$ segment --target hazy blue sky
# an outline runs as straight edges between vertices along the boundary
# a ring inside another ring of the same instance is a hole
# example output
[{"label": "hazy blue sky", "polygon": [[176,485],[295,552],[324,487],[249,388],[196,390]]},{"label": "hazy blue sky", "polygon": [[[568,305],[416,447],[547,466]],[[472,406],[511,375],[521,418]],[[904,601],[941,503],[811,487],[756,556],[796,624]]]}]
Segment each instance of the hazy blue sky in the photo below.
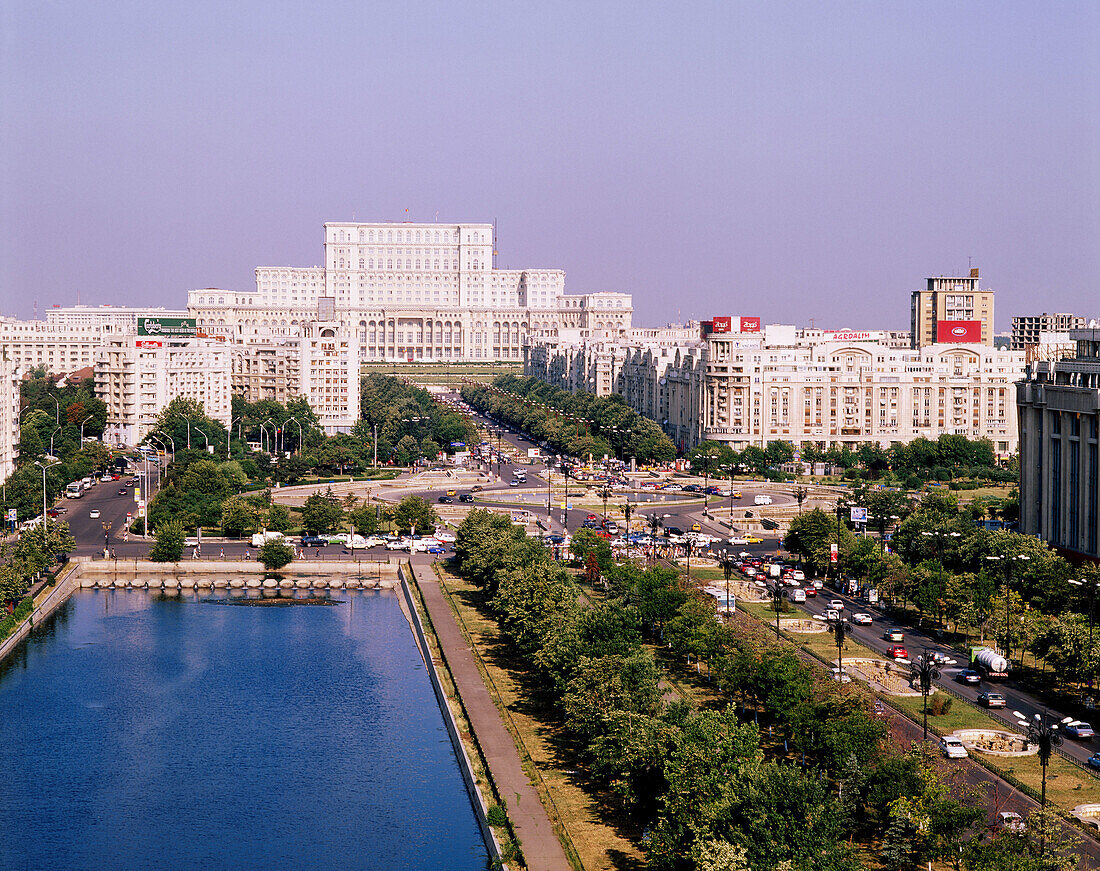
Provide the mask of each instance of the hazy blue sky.
[{"label": "hazy blue sky", "polygon": [[319,265],[323,221],[400,219],[498,222],[499,267],[564,267],[569,291],[623,290],[634,294],[637,325],[726,312],[821,326],[908,328],[910,294],[928,275],[955,274],[972,260],[997,295],[997,328],[1006,329],[1013,313],[1058,310],[1100,316],[1100,3],[1090,2],[627,2],[271,2],[97,3],[6,0],[0,12],[0,313],[25,316],[58,302],[184,305],[187,289],[206,286],[249,289],[256,265]]}]

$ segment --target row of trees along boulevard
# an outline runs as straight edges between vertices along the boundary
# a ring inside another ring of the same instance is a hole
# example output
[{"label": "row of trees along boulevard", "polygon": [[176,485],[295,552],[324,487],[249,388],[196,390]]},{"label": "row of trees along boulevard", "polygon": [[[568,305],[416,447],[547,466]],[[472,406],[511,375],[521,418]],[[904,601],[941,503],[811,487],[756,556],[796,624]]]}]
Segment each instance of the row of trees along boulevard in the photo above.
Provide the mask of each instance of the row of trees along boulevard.
[{"label": "row of trees along boulevard", "polygon": [[[867,696],[853,686],[843,687],[808,669],[789,647],[770,642],[759,625],[718,623],[713,602],[683,585],[677,572],[661,567],[609,566],[604,576],[609,595],[586,607],[571,574],[506,518],[475,509],[457,532],[455,566],[460,575],[480,590],[478,603],[496,618],[504,638],[532,676],[536,703],[562,724],[593,786],[630,820],[651,868],[762,871],[854,871],[865,867],[861,854],[873,852],[883,868],[902,870],[942,861],[973,871],[1070,868],[1051,829],[1044,863],[1012,864],[1018,857],[1033,855],[1034,827],[1021,836],[988,832],[981,823],[986,813],[963,787],[944,781],[933,759],[921,750],[899,751],[890,744]],[[681,660],[702,662],[726,704],[710,710],[667,698],[653,644],[665,645]]]},{"label": "row of trees along boulevard", "polygon": [[642,464],[669,462],[677,456],[675,446],[658,425],[633,411],[617,393],[603,398],[584,392],[568,393],[536,378],[506,375],[495,378],[491,384],[469,383],[462,388],[462,397],[470,406],[487,415],[550,445],[556,453],[576,457],[595,457],[612,456],[629,462],[632,458]]},{"label": "row of trees along boulevard", "polygon": [[[842,501],[835,514],[816,509],[794,517],[782,544],[813,574],[854,578],[860,588],[876,588],[882,600],[918,625],[956,638],[960,643],[994,644],[1023,670],[1025,679],[1048,691],[1063,692],[1070,697],[1059,701],[1071,705],[1093,692],[1100,672],[1100,638],[1095,630],[1095,611],[1100,585],[1100,571],[1094,566],[1075,567],[1038,538],[1003,530],[991,530],[976,524],[974,513],[960,506],[956,494],[932,492],[915,502],[893,491],[871,491],[861,498],[868,506],[868,526],[880,536],[856,535],[848,503]],[[831,563],[831,548],[837,545],[838,563]],[[888,547],[883,531],[893,529]]]}]

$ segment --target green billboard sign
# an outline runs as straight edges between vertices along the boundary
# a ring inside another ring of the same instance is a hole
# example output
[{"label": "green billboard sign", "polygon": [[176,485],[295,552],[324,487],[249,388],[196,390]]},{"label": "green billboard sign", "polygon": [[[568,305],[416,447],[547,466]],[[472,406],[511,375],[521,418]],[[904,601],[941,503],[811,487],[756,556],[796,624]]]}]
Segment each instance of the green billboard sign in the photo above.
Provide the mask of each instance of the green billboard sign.
[{"label": "green billboard sign", "polygon": [[138,335],[143,336],[172,338],[177,337],[196,337],[196,318],[138,316]]}]

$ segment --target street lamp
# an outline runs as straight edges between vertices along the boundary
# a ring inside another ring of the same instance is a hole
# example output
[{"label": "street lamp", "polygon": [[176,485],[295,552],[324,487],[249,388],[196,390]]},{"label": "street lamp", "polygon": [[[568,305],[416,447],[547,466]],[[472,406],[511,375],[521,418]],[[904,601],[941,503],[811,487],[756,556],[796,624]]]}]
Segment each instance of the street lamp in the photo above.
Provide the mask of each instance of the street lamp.
[{"label": "street lamp", "polygon": [[112,525],[111,521],[100,522],[104,532],[104,558],[107,559],[110,551],[109,546],[109,536]]},{"label": "street lamp", "polygon": [[84,440],[83,433],[84,425],[95,416],[93,415],[89,415],[81,422],[80,427],[80,433],[81,447],[83,446]]},{"label": "street lamp", "polygon": [[775,612],[776,618],[775,630],[777,639],[780,637],[780,615],[782,607],[783,597],[783,589],[781,584],[777,580],[770,589],[770,594],[773,608]]},{"label": "street lamp", "polygon": [[843,690],[843,679],[844,675],[842,657],[842,651],[843,645],[846,639],[851,632],[851,627],[842,618],[838,617],[830,622],[830,631],[831,631],[838,650],[838,674],[837,679]]},{"label": "street lamp", "polygon": [[42,475],[43,487],[42,491],[43,497],[42,519],[43,523],[43,529],[45,529],[47,504],[46,489],[46,470],[51,467],[60,464],[61,460],[55,460],[52,462],[44,464],[36,460],[34,464],[38,466],[42,469]]},{"label": "street lamp", "polygon": [[734,562],[732,558],[729,554],[724,552],[721,561],[721,565],[726,585],[726,594],[725,607],[727,618],[730,612],[730,582],[734,568]]},{"label": "street lamp", "polygon": [[[1063,737],[1059,730],[1059,726],[1073,722],[1071,717],[1066,717],[1058,722],[1046,715],[1035,713],[1031,719],[1017,711],[1013,711],[1019,726],[1026,727],[1027,741],[1038,746],[1038,756],[1041,767],[1041,810],[1045,812],[1046,797],[1046,778],[1047,766],[1054,749],[1063,743]],[[1040,856],[1045,852],[1045,828],[1040,826],[1041,845]]]},{"label": "street lamp", "polygon": [[231,419],[227,432],[227,448],[226,459],[230,459],[230,452],[231,432],[233,424],[237,422],[238,428],[238,440],[241,441],[241,425],[243,422],[243,417],[236,417]]},{"label": "street lamp", "polygon": [[299,431],[298,453],[301,454],[303,444],[303,429],[301,424],[296,417],[288,417],[284,424],[293,421],[298,425]]},{"label": "street lamp", "polygon": [[196,432],[203,436],[204,440],[204,447],[208,449],[210,444],[209,439],[206,433],[197,426],[195,428]]},{"label": "street lamp", "polygon": [[[911,664],[911,678],[918,681],[923,701],[923,740],[927,740],[927,709],[928,697],[932,690],[932,683],[940,677],[939,662],[929,649],[925,648],[924,653],[914,658]],[[954,660],[948,659],[943,662],[949,664],[955,664]]]},{"label": "street lamp", "polygon": [[1011,556],[1003,555],[986,556],[984,559],[995,562],[1003,562],[1005,575],[1005,605],[1006,609],[1005,646],[1004,654],[1006,659],[1011,660],[1011,618],[1010,609],[1011,605],[1010,588],[1011,567],[1015,561],[1027,561],[1031,558],[1025,554],[1019,554]]},{"label": "street lamp", "polygon": [[62,428],[58,426],[51,432],[50,439],[50,456],[55,456],[54,451],[54,437],[57,432]]}]

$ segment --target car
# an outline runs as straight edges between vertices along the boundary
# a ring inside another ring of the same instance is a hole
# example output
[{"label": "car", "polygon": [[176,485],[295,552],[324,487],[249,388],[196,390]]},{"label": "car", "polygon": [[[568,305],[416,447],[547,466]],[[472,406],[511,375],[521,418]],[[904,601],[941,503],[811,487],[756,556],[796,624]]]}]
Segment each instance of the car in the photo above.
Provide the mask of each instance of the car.
[{"label": "car", "polygon": [[958,738],[951,736],[944,736],[940,741],[940,748],[946,758],[967,758],[969,755],[965,747]]},{"label": "car", "polygon": [[832,680],[844,683],[851,683],[851,678],[847,671],[843,672],[838,668],[832,668]]},{"label": "car", "polygon": [[895,660],[902,659],[908,659],[908,654],[906,648],[900,645],[894,645],[887,651],[889,656]]},{"label": "car", "polygon": [[683,486],[682,490],[685,492],[689,492],[696,493],[702,491],[702,486],[697,484],[689,484]]},{"label": "car", "polygon": [[426,552],[430,554],[442,554],[446,552],[444,545],[440,543],[431,543],[427,545]]},{"label": "car", "polygon": [[346,544],[349,540],[350,537],[348,533],[330,533],[324,536],[329,544]]},{"label": "car", "polygon": [[134,486],[138,484],[138,478],[134,477],[131,477],[127,482],[128,487],[129,486]]},{"label": "car", "polygon": [[752,535],[748,535],[744,537],[747,544],[758,544],[763,543],[763,539]]},{"label": "car", "polygon": [[817,597],[817,589],[811,585],[807,585],[804,589],[805,595],[808,597]]},{"label": "car", "polygon": [[856,613],[852,615],[851,619],[853,623],[861,625],[868,625],[872,624],[873,620],[872,616],[869,614],[860,612],[862,613]]},{"label": "car", "polygon": [[512,479],[509,484],[510,487],[518,487],[520,482],[516,479]]},{"label": "car", "polygon": [[745,538],[737,536],[735,536],[728,539],[728,543],[731,545],[744,545],[749,544]]},{"label": "car", "polygon": [[957,682],[973,685],[978,685],[981,681],[981,673],[972,669],[963,669],[955,678]]},{"label": "car", "polygon": [[736,490],[732,492],[731,496],[735,499],[739,499],[743,498],[741,491],[737,490]]},{"label": "car", "polygon": [[839,621],[840,617],[840,613],[832,609],[825,609],[824,616],[825,620],[830,621]]},{"label": "car", "polygon": [[473,495],[469,493],[465,493],[458,496],[460,503],[473,503],[474,499]]},{"label": "car", "polygon": [[67,513],[67,508],[63,505],[59,505],[51,508],[47,511],[47,514],[52,517],[56,517]]},{"label": "car", "polygon": [[385,546],[387,550],[409,550],[409,541],[405,539],[396,539],[387,542]]},{"label": "car", "polygon": [[674,492],[679,492],[684,490],[684,487],[678,484],[673,483],[669,483],[662,486],[661,489],[665,491]]},{"label": "car", "polygon": [[448,495],[442,495],[438,497],[438,502],[442,504],[451,504],[455,502],[454,498]]},{"label": "car", "polygon": [[695,532],[701,532],[701,525],[698,523],[693,523],[690,528],[690,531]]},{"label": "car", "polygon": [[805,581],[805,574],[802,570],[794,569],[792,575],[793,579],[797,581],[801,582]]},{"label": "car", "polygon": [[837,611],[843,611],[844,607],[843,601],[838,599],[829,600],[828,607],[833,609]]},{"label": "car", "polygon": [[97,519],[101,516],[100,509],[92,509],[89,513],[89,517],[93,519]]},{"label": "car", "polygon": [[596,521],[598,520],[597,516],[593,513],[587,513],[585,520],[588,521]]},{"label": "car", "polygon": [[895,642],[900,642],[904,641],[904,633],[899,629],[888,628],[884,630],[883,635],[884,640]]},{"label": "car", "polygon": [[816,590],[820,590],[823,588],[823,584],[822,580],[818,579],[813,579],[812,583]]},{"label": "car", "polygon": [[1002,694],[995,692],[982,692],[977,697],[977,701],[988,708],[993,708],[997,707],[1002,708],[1006,707],[1007,703],[1006,699]]},{"label": "car", "polygon": [[433,537],[439,541],[445,543],[453,543],[456,541],[456,537],[455,533],[445,530],[441,530],[435,532]]},{"label": "car", "polygon": [[1090,724],[1083,721],[1075,720],[1064,725],[1063,730],[1067,736],[1074,739],[1087,741],[1093,737],[1094,731]]},{"label": "car", "polygon": [[121,487],[118,491],[118,495],[127,495],[128,491],[126,487]]},{"label": "car", "polygon": [[1086,765],[1092,768],[1096,769],[1100,769],[1100,752],[1095,753],[1086,760]]},{"label": "car", "polygon": [[327,539],[321,536],[306,533],[302,535],[300,539],[300,547],[323,547],[328,545],[329,543]]},{"label": "car", "polygon": [[1008,811],[1003,811],[998,814],[998,824],[1000,828],[1015,832],[1020,832],[1025,831],[1026,827],[1024,820],[1019,813]]}]

